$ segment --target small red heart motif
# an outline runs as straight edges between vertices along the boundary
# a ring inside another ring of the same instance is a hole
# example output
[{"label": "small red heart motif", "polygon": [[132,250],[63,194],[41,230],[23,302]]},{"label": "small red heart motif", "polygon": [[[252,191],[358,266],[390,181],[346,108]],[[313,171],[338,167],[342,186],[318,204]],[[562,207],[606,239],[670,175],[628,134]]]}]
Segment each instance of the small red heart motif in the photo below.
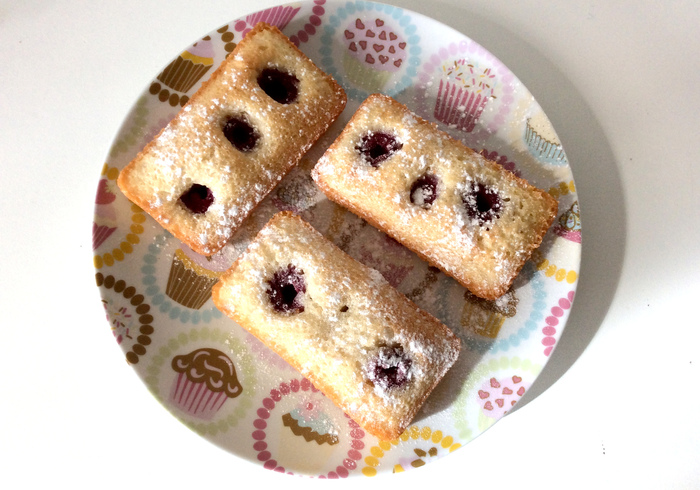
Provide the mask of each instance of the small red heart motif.
[{"label": "small red heart motif", "polygon": [[383,64],[384,64],[389,60],[388,56],[383,55],[379,55],[379,59],[382,65]]},{"label": "small red heart motif", "polygon": [[375,63],[375,59],[373,58],[371,54],[368,53],[365,58],[365,61],[369,64],[373,64]]},{"label": "small red heart motif", "polygon": [[495,399],[496,403],[501,409],[504,405],[504,399]]},{"label": "small red heart motif", "polygon": [[357,50],[357,46],[355,42],[354,41],[350,43],[349,48],[351,51],[356,52]]},{"label": "small red heart motif", "polygon": [[346,29],[344,32],[346,39],[353,39],[355,36],[355,34],[350,31]]},{"label": "small red heart motif", "polygon": [[388,52],[389,50],[389,53],[395,54],[395,48],[392,44],[392,46],[390,46]]},{"label": "small red heart motif", "polygon": [[402,42],[398,44],[400,49],[405,49],[406,45],[406,42]]},{"label": "small red heart motif", "polygon": [[516,404],[516,400],[512,400],[511,402],[511,406],[514,406]]},{"label": "small red heart motif", "polygon": [[493,406],[491,402],[489,401],[485,403],[484,408],[484,409],[489,410],[493,410]]},{"label": "small red heart motif", "polygon": [[379,35],[379,39],[384,40],[388,39],[387,38],[387,36],[386,31],[382,31]]},{"label": "small red heart motif", "polygon": [[384,46],[379,44],[373,44],[373,48],[377,53],[382,51],[384,48]]},{"label": "small red heart motif", "polygon": [[355,24],[357,29],[365,29],[365,26],[359,18],[358,17]]},{"label": "small red heart motif", "polygon": [[389,35],[390,40],[394,41],[395,40],[399,37],[395,34],[396,33],[390,32]]},{"label": "small red heart motif", "polygon": [[513,382],[516,383],[516,384],[521,382],[522,380],[522,378],[518,376],[514,375],[512,378]]},{"label": "small red heart motif", "polygon": [[402,63],[402,59],[397,59],[399,60],[394,61],[394,63],[393,63],[397,68],[400,67]]},{"label": "small red heart motif", "polygon": [[363,40],[361,41],[359,41],[360,47],[364,50],[366,50],[367,46],[367,41]]},{"label": "small red heart motif", "polygon": [[513,393],[513,391],[507,387],[505,387],[502,392],[505,395],[509,395]]},{"label": "small red heart motif", "polygon": [[487,392],[482,390],[479,390],[479,397],[482,399],[488,398],[491,395]]},{"label": "small red heart motif", "polygon": [[490,382],[491,387],[495,388],[499,388],[501,386],[499,382],[494,378],[492,378],[491,377]]},{"label": "small red heart motif", "polygon": [[384,25],[384,21],[380,19],[376,19],[375,23],[377,27],[380,27]]},{"label": "small red heart motif", "polygon": [[523,396],[524,392],[525,394],[525,389],[524,387],[520,387],[520,388],[517,392],[517,393],[519,396]]},{"label": "small red heart motif", "polygon": [[371,30],[369,28],[366,32],[366,36],[372,38],[373,38],[377,35]]}]

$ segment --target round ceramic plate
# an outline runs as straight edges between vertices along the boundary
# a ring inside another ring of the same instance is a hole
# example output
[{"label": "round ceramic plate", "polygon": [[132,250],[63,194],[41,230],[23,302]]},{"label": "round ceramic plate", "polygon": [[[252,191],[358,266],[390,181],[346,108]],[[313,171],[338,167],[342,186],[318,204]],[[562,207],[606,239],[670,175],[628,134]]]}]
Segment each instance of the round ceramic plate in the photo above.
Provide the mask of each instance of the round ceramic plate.
[{"label": "round ceramic plate", "polygon": [[[577,195],[569,163],[552,126],[533,97],[506,66],[473,40],[427,17],[391,6],[371,2],[312,0],[275,7],[233,21],[195,41],[158,73],[127,116],[104,164],[98,185],[93,230],[95,273],[109,325],[130,366],[162,404],[192,430],[230,452],[274,471],[332,478],[407,471],[439,459],[475,438],[512,409],[541,371],[563,331],[574,297],[580,263],[581,237]],[[294,369],[212,305],[211,287],[272,215],[281,210],[295,211],[351,256],[381,272],[392,285],[451,328],[463,341],[459,360],[430,397],[407,431],[395,441],[380,441],[363,430]],[[210,258],[196,255],[120,193],[115,183],[120,170],[163,128],[258,20],[278,25],[315,63],[338,80],[348,94],[348,107],[328,132],[255,211],[223,251]],[[476,150],[556,197],[560,214],[506,297],[490,303],[470,297],[461,286],[320,193],[310,178],[310,170],[367,95],[376,92],[388,94]],[[239,388],[228,392],[211,391],[207,385],[189,380],[182,366],[204,352],[234,366]]]}]

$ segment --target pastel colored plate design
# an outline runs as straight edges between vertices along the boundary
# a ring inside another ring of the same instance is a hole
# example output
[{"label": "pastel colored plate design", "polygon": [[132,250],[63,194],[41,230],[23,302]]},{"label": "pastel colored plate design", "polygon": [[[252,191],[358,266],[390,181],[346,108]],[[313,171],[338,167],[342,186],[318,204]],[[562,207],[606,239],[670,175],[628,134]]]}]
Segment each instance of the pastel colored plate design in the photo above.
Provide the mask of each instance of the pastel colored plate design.
[{"label": "pastel colored plate design", "polygon": [[[237,19],[202,37],[167,64],[138,99],[125,120],[104,163],[98,184],[93,227],[95,274],[108,322],[129,364],[156,398],[188,427],[230,452],[274,471],[332,478],[412,470],[444,456],[471,441],[512,409],[540,373],[562,333],[574,299],[580,265],[581,227],[576,189],[569,163],[555,132],[538,103],[510,70],[475,41],[433,20],[406,10],[372,2],[315,0],[282,5]],[[363,431],[290,366],[212,306],[210,288],[263,225],[278,210],[294,210],[352,256],[380,271],[393,285],[460,335],[464,346],[460,359],[430,398],[410,428],[398,440],[381,442]],[[188,249],[124,197],[116,187],[117,174],[173,116],[256,22],[262,20],[277,25],[309,56],[343,85],[349,96],[348,107],[331,129],[255,212],[222,252],[207,260]],[[361,102],[372,91],[391,95],[468,145],[558,198],[560,216],[516,282],[511,294],[497,305],[480,303],[466,296],[464,289],[361,220],[324,198],[310,179],[309,171]],[[207,366],[224,373],[225,384],[207,376]]]}]

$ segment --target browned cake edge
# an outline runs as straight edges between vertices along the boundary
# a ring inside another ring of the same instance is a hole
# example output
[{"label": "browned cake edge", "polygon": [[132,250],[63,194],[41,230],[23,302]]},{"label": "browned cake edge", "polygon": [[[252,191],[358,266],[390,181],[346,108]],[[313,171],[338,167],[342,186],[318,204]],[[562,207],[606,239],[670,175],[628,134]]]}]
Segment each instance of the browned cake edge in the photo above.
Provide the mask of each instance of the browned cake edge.
[{"label": "browned cake edge", "polygon": [[[314,169],[311,176],[318,186],[329,199],[346,208],[403,245],[425,261],[452,277],[476,296],[489,300],[495,300],[507,292],[522,268],[532,254],[540,245],[544,236],[556,217],[559,203],[547,192],[533,186],[527,181],[504,169],[495,162],[485,159],[486,163],[494,167],[507,178],[511,179],[534,190],[546,202],[549,211],[543,218],[536,229],[537,239],[533,241],[530,248],[524,251],[521,262],[516,264],[515,271],[510,278],[502,283],[502,287],[495,289],[484,288],[456,270],[451,272],[419,251],[403,243],[402,237],[389,227],[383,226],[362,210],[345,199],[326,184],[323,179]],[[399,110],[409,112],[414,115],[419,125],[427,126],[457,143],[467,154],[476,154],[473,150],[438,128],[437,124],[428,121],[413,113],[403,104],[388,96],[381,94],[371,94],[361,105],[340,134],[327,150],[327,153],[335,150],[341,143],[350,126],[359,115],[361,108],[372,103],[376,98],[389,102]]]},{"label": "browned cake edge", "polygon": [[[127,198],[146,212],[160,224],[193,250],[202,255],[209,256],[219,251],[226,244],[227,240],[210,248],[209,250],[205,250],[200,243],[189,239],[178,224],[161,217],[146,200],[131,192],[127,182],[128,174],[144,154],[148,153],[155,142],[168,127],[172,123],[179,121],[185,112],[185,108],[191,104],[196,103],[202,96],[203,89],[220,77],[223,72],[229,57],[234,57],[240,49],[248,43],[253,36],[259,32],[267,30],[279,34],[284,41],[300,56],[304,58],[326,75],[335,95],[339,99],[337,104],[329,107],[330,118],[325,126],[319,126],[319,130],[307,147],[302,149],[296,163],[290,166],[281,179],[293,169],[306,151],[315,143],[337,118],[345,108],[347,101],[346,93],[333,77],[324,72],[276,27],[263,22],[258,22],[237,45],[234,49],[192,96],[168,125],[162,129],[137,155],[125,168],[120,171],[117,181],[118,187]],[[242,219],[241,223],[253,213],[259,204],[264,200],[265,195]],[[274,185],[267,193],[274,190]]]},{"label": "browned cake edge", "polygon": [[[419,401],[413,405],[403,420],[398,421],[395,429],[387,428],[378,423],[370,417],[357,417],[353,418],[368,432],[382,440],[392,440],[398,438],[406,429],[429,396],[458,358],[461,347],[461,341],[452,331],[433,316],[421,309],[405,296],[399,293],[400,297],[410,304],[426,321],[435,325],[435,330],[431,331],[433,340],[441,335],[450,340],[450,352],[454,355],[446,361],[444,371],[437,376],[433,384]],[[212,288],[212,300],[217,308],[263,342],[256,325],[252,324],[233,310],[228,308],[226,304],[220,297],[220,290],[223,286],[223,281],[230,271],[234,270],[248,251],[246,250]],[[332,384],[312,372],[308,372],[306,376],[319,390],[337,406],[348,412],[349,403],[339,397]],[[308,223],[290,211],[284,211],[274,215],[268,223],[268,225],[275,220],[293,217],[314,233],[319,235],[338,251],[345,254],[341,249],[327,239]],[[282,345],[267,345],[293,367],[298,371],[302,372],[302,364],[297,359],[293,358]],[[358,262],[363,268],[367,266]],[[251,244],[257,242],[257,237]]]}]

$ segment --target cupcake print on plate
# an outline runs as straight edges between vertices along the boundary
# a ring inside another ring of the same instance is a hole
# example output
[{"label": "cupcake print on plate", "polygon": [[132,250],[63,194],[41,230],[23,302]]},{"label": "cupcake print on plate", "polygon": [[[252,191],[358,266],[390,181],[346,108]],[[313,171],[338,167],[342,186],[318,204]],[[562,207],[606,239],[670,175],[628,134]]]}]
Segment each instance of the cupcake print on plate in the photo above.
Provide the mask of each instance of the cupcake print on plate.
[{"label": "cupcake print on plate", "polygon": [[346,48],[343,58],[343,66],[348,79],[354,84],[370,92],[382,90],[393,75],[398,72],[405,61],[407,44],[405,40],[386,26],[385,21],[379,18],[371,19],[357,17],[344,31],[343,37],[345,42]]},{"label": "cupcake print on plate", "polygon": [[468,133],[483,134],[487,136],[495,132],[505,124],[513,103],[516,86],[516,79],[502,63],[477,43],[471,41],[463,40],[459,42],[453,42],[441,47],[431,54],[420,70],[416,88],[417,108],[422,117],[442,123],[441,128],[449,131],[458,139]]},{"label": "cupcake print on plate", "polygon": [[[234,30],[244,36],[259,22],[265,22],[282,30],[296,46],[306,42],[317,33],[323,21],[323,17],[326,12],[324,5],[327,0],[314,0],[313,3],[298,2],[277,6],[257,12],[237,21],[233,25]],[[294,25],[287,29],[287,27],[294,19]]]},{"label": "cupcake print on plate", "polygon": [[538,110],[535,114],[528,118],[527,117],[524,138],[525,142],[531,154],[541,161],[549,164],[559,166],[568,164],[564,150],[558,137],[550,121],[542,110]]},{"label": "cupcake print on plate", "polygon": [[237,377],[234,365],[230,358],[221,351],[210,348],[201,348],[187,354],[174,357],[172,361],[172,369],[178,374],[173,383],[170,395],[170,401],[182,411],[191,416],[207,420],[211,420],[228,399],[237,397],[241,394],[243,389]]},{"label": "cupcake print on plate", "polygon": [[187,94],[204,76],[214,66],[214,52],[211,36],[206,36],[184,51],[163,70],[149,88],[150,93],[157,96],[161,102],[166,102],[173,107],[185,105],[189,99]]},{"label": "cupcake print on plate", "polygon": [[363,100],[370,93],[379,92],[394,96],[411,85],[421,50],[417,26],[413,22],[413,15],[399,8],[370,2],[357,1],[344,3],[328,21],[324,28],[319,51],[322,68],[339,80],[351,99]]},{"label": "cupcake print on plate", "polygon": [[[506,67],[475,41],[427,17],[398,7],[362,0],[301,0],[256,11],[237,19],[222,19],[222,24],[184,48],[174,47],[172,60],[166,60],[126,116],[105,161],[96,166],[96,190],[92,223],[95,276],[107,320],[102,328],[109,329],[127,362],[157,399],[185,425],[218,446],[267,470],[323,478],[371,477],[380,474],[415,470],[457,450],[514,408],[552,354],[572,309],[580,262],[581,228],[579,201],[569,163],[554,129],[535,99]],[[427,400],[426,407],[397,440],[380,441],[365,431],[273,351],[224,315],[209,301],[212,287],[269,219],[280,209],[298,213],[348,254],[379,271],[399,291],[451,328],[464,341],[459,360]],[[210,257],[199,255],[161,228],[150,216],[128,201],[115,185],[119,173],[171,119],[259,20],[279,26],[295,45],[341,84],[348,95],[348,109],[248,218],[222,251]],[[485,156],[550,193],[560,202],[557,220],[507,296],[490,303],[471,297],[459,284],[342,207],[327,200],[310,179],[310,172],[359,103],[376,91],[392,96]]]}]

